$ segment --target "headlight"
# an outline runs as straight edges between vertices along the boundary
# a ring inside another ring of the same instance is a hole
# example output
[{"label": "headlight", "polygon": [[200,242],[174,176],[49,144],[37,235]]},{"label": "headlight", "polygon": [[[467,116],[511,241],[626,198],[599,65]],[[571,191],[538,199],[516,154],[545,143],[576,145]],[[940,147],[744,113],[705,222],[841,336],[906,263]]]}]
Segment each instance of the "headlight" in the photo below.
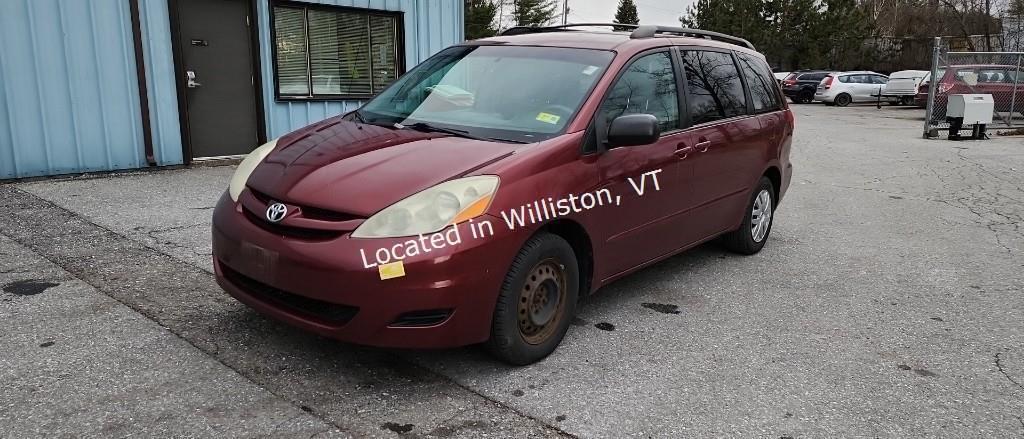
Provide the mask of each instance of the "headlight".
[{"label": "headlight", "polygon": [[248,179],[254,170],[277,145],[278,139],[275,139],[257,148],[244,158],[231,178],[229,188],[229,194],[233,201],[237,202],[241,193],[245,187]]},{"label": "headlight", "polygon": [[439,232],[451,224],[457,224],[480,216],[487,210],[499,184],[499,178],[495,176],[473,176],[454,180],[442,183],[413,195],[386,208],[371,217],[358,227],[351,236],[355,238],[375,238],[402,237]]}]

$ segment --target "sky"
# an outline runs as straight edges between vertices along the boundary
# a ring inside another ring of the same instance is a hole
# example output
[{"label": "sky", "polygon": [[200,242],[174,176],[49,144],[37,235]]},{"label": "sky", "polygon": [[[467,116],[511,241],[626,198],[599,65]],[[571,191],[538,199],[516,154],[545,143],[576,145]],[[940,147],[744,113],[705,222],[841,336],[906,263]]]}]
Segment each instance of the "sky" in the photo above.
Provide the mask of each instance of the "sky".
[{"label": "sky", "polygon": [[[692,2],[691,0],[635,0],[641,24],[680,26],[678,19]],[[587,22],[612,22],[619,0],[568,0],[571,11],[569,15],[569,21],[578,23]]]}]

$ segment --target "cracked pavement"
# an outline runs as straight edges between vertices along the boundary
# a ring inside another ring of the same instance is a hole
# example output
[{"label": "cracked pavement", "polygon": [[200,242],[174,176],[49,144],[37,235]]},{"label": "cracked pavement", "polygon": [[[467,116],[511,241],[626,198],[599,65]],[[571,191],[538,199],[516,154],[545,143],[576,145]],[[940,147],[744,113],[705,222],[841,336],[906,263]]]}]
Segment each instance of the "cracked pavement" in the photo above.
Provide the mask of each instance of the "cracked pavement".
[{"label": "cracked pavement", "polygon": [[221,293],[210,275],[209,216],[233,169],[212,167],[0,185],[0,199],[12,212],[0,219],[0,349],[13,354],[0,357],[0,437],[91,436],[462,437],[936,437],[1024,437],[1024,237],[1020,225],[1024,209],[1024,137],[968,142],[920,139],[922,110],[888,107],[797,105],[793,184],[776,217],[770,243],[759,256],[737,257],[710,243],[621,280],[584,301],[563,346],[543,363],[515,369],[493,362],[477,348],[436,351],[390,351],[351,346],[309,335],[263,318]]}]

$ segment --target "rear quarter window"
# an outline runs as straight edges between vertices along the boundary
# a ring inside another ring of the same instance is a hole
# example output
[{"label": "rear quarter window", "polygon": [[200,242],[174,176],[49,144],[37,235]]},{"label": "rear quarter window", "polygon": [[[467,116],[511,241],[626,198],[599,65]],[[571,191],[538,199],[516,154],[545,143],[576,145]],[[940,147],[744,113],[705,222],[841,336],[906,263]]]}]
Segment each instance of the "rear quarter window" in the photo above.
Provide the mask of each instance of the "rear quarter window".
[{"label": "rear quarter window", "polygon": [[768,67],[764,62],[757,58],[746,54],[738,53],[740,69],[748,86],[755,114],[777,110],[781,107],[781,101],[778,95],[778,88],[775,80]]}]

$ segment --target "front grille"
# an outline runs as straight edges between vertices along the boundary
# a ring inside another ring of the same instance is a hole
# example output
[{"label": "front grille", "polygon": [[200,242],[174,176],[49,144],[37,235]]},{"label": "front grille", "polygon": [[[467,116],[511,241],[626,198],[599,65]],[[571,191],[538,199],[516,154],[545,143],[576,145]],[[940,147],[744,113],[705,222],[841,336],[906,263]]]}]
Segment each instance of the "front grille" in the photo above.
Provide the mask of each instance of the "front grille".
[{"label": "front grille", "polygon": [[[303,217],[313,219],[324,221],[339,222],[347,221],[362,218],[355,215],[318,208],[310,206],[296,205],[302,211]],[[249,186],[249,190],[255,198],[265,205],[267,205],[274,201],[281,201],[271,196],[253,189]]]},{"label": "front grille", "polygon": [[329,230],[293,227],[271,223],[264,218],[262,218],[243,206],[242,210],[249,221],[255,225],[268,232],[279,235],[292,238],[311,241],[335,239],[341,236],[344,232]]},{"label": "front grille", "polygon": [[247,293],[263,301],[272,303],[304,316],[320,320],[333,325],[343,325],[349,322],[359,311],[358,307],[337,304],[294,294],[281,290],[248,277],[230,268],[221,262],[221,271],[226,279]]}]

